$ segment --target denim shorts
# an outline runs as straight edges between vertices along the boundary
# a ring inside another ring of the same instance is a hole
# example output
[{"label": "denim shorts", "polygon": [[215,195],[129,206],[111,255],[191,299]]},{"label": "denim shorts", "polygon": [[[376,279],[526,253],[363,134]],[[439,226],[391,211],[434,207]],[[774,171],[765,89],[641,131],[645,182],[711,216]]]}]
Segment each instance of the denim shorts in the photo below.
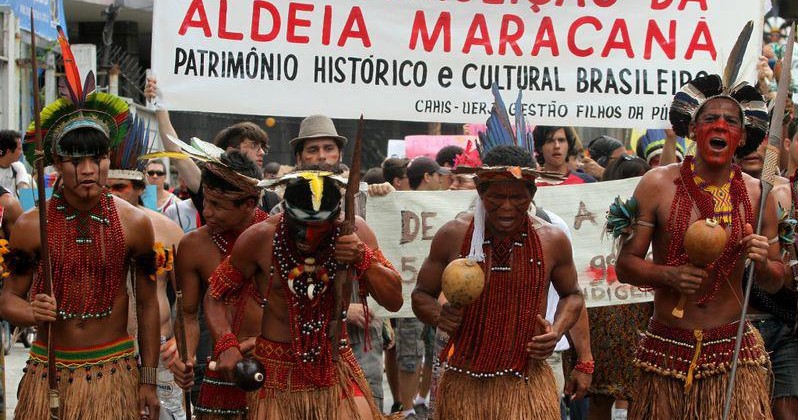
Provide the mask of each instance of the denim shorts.
[{"label": "denim shorts", "polygon": [[792,326],[769,314],[753,314],[747,318],[759,331],[763,338],[766,349],[770,357],[774,379],[773,399],[798,396],[798,339],[792,333]]},{"label": "denim shorts", "polygon": [[425,324],[422,334],[424,342],[424,363],[425,367],[431,367],[433,363],[434,356],[435,338],[435,328]]},{"label": "denim shorts", "polygon": [[397,362],[399,369],[404,372],[415,372],[421,363],[424,353],[424,338],[423,336],[424,324],[416,318],[400,318],[396,320],[396,340]]}]

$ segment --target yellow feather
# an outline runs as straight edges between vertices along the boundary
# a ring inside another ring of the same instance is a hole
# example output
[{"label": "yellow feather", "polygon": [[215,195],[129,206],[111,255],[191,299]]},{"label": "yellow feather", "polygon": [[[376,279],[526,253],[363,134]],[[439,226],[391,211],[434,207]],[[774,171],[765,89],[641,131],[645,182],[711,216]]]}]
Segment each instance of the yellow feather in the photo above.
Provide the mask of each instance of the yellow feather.
[{"label": "yellow feather", "polygon": [[185,154],[181,152],[174,152],[165,151],[161,152],[156,152],[143,155],[138,158],[140,160],[146,160],[160,158],[188,159],[190,157]]},{"label": "yellow feather", "polygon": [[310,189],[312,194],[312,203],[314,211],[319,211],[321,204],[323,192],[323,177],[329,174],[325,172],[320,173],[318,172],[305,172],[298,174],[302,177],[307,180],[308,180]]}]

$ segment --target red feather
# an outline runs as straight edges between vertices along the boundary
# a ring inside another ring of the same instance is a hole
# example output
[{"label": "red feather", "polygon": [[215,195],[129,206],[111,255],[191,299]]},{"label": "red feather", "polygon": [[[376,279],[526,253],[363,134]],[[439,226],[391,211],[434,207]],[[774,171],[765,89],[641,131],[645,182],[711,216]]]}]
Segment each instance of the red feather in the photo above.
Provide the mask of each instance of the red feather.
[{"label": "red feather", "polygon": [[57,26],[58,36],[58,41],[61,47],[66,78],[68,87],[72,96],[72,100],[74,104],[80,106],[81,98],[83,98],[82,83],[77,65],[69,43],[61,27]]}]

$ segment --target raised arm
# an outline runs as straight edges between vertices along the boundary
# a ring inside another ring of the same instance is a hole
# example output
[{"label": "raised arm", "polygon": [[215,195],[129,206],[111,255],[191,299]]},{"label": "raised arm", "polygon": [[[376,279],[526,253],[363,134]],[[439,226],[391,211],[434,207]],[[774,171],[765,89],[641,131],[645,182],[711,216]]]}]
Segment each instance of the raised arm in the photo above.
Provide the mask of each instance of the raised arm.
[{"label": "raised arm", "polygon": [[672,129],[665,129],[666,136],[660,158],[660,166],[665,166],[673,163],[677,163],[678,159],[676,154],[678,137]]},{"label": "raised arm", "polygon": [[[175,167],[180,177],[182,177],[190,191],[197,193],[200,187],[201,171],[195,162],[191,159],[174,159],[170,161]],[[158,124],[159,135],[162,141],[165,151],[180,152],[179,146],[170,140],[170,136],[176,139],[179,138],[171,122],[168,110],[162,107],[157,109],[155,113]],[[150,101],[157,96],[158,89],[157,80],[153,78],[148,78],[145,90],[145,98]]]}]

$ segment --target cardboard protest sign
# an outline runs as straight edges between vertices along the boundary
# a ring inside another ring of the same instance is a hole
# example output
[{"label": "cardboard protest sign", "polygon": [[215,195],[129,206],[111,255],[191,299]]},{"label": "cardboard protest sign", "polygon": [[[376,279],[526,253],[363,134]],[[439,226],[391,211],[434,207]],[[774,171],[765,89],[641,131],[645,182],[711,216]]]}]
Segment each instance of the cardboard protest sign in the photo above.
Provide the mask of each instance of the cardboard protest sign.
[{"label": "cardboard protest sign", "polygon": [[[602,240],[606,212],[616,195],[625,199],[631,196],[639,178],[589,184],[540,187],[535,196],[535,203],[563,218],[571,230],[573,251],[580,284],[588,307],[603,306],[651,301],[653,297],[653,292],[645,292],[636,287],[620,283],[616,278],[614,265],[616,257],[609,239]],[[403,282],[404,307],[396,314],[389,314],[380,309],[378,313],[388,316],[403,317],[413,316],[410,304],[410,296],[419,270],[429,252],[430,244],[437,230],[444,224],[462,212],[468,212],[477,197],[476,191],[457,191],[423,192],[394,192],[385,197],[369,197],[366,206],[366,220],[379,239],[380,249],[401,273]]]},{"label": "cardboard protest sign", "polygon": [[[703,74],[720,72],[740,30],[750,18],[755,20],[754,34],[761,34],[764,0],[457,0],[442,1],[380,0],[361,2],[346,0],[280,2],[261,0],[168,0],[154,3],[152,61],[163,92],[163,101],[170,109],[215,112],[302,117],[320,112],[335,118],[356,118],[362,113],[371,119],[470,123],[484,121],[491,107],[490,85],[496,83],[510,104],[520,90],[524,95],[520,111],[536,124],[558,124],[598,127],[636,127],[665,128],[668,124],[668,106],[674,94],[685,83]],[[754,82],[756,61],[761,52],[761,37],[753,38],[741,73]]]}]

